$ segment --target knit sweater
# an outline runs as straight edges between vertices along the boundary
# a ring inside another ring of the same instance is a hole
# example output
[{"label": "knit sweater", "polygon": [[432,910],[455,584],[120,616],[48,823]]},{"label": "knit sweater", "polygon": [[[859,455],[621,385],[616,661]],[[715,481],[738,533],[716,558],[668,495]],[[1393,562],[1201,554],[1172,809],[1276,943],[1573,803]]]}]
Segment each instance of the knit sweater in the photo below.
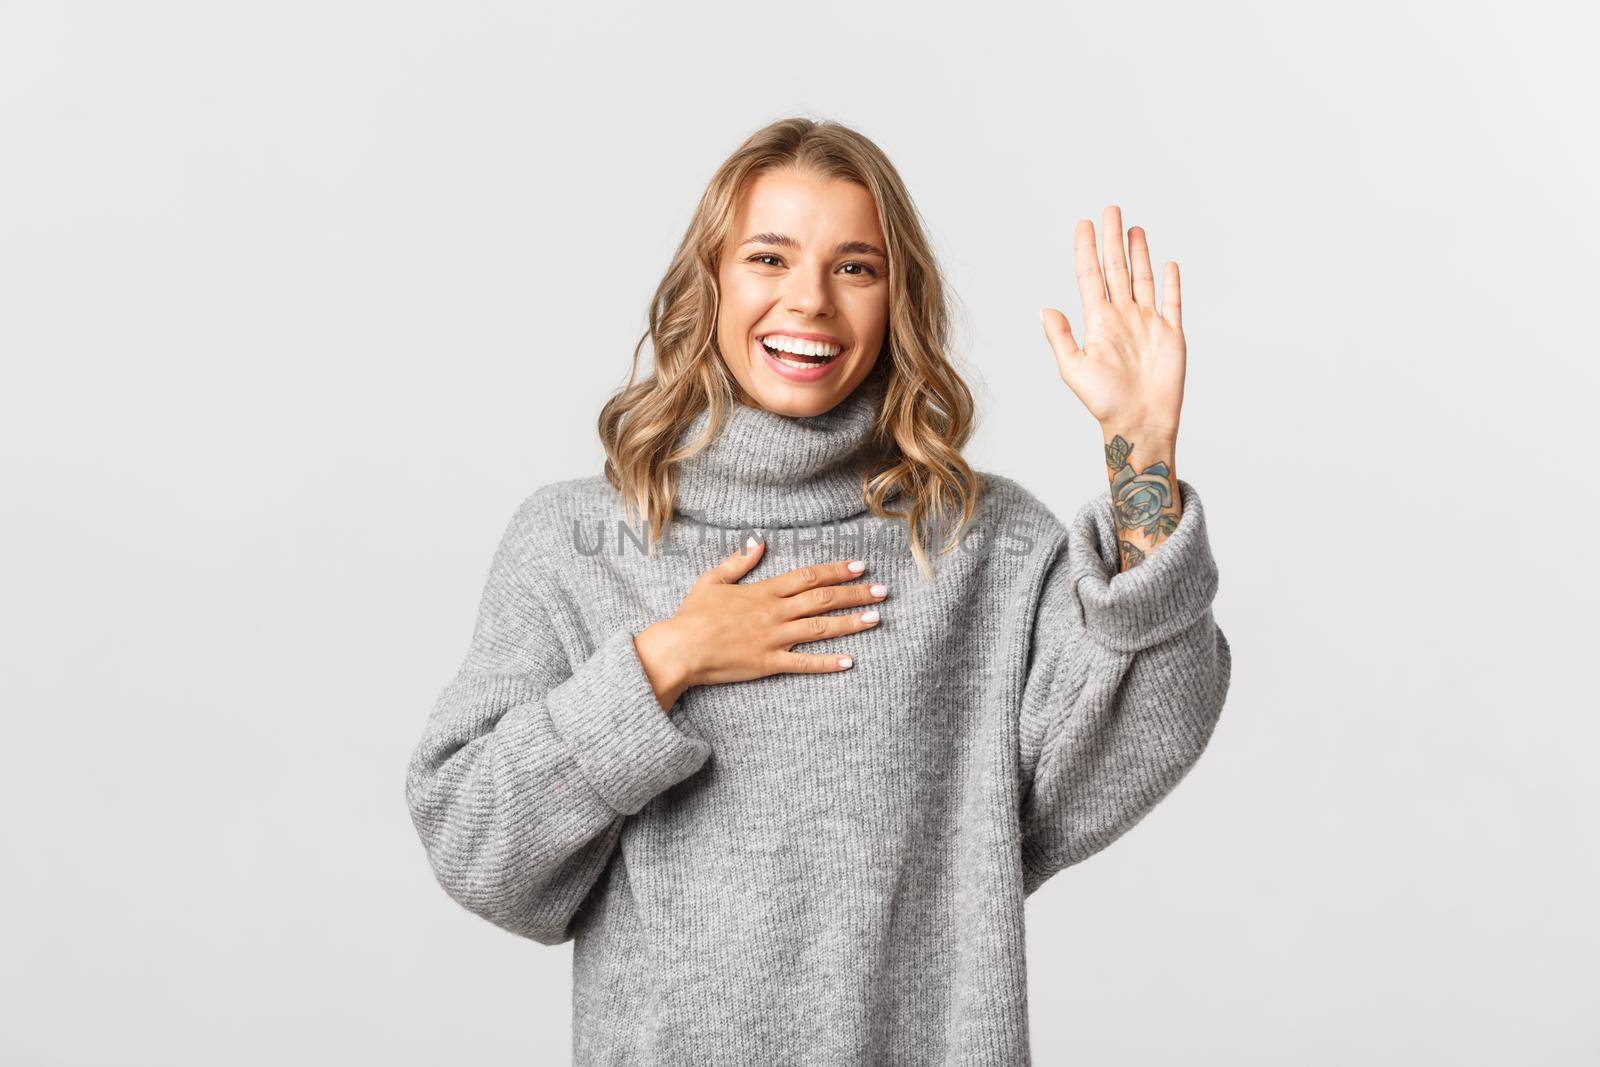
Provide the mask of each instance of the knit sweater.
[{"label": "knit sweater", "polygon": [[[1015,481],[987,472],[970,538],[922,578],[909,551],[904,523],[870,517],[861,498],[870,431],[884,394],[871,378],[831,411],[803,419],[738,405],[710,447],[681,465],[667,538],[646,552],[644,531],[603,476],[566,480],[535,490],[515,511],[494,554],[465,662],[434,703],[408,765],[404,795],[435,878],[454,901],[499,927],[547,946],[572,941],[572,1050],[576,1065],[1029,1065],[1024,903],[1047,878],[1116,841],[1171,791],[1207,747],[1229,686],[1231,654],[1210,609],[1218,582],[1200,495],[1180,478],[1181,523],[1140,565],[1121,574],[1109,491],[1087,502],[1067,526]],[[634,634],[673,613],[695,579],[753,531],[767,535],[767,553],[745,582],[836,559],[864,559],[863,581],[889,586],[876,628],[794,646],[799,652],[851,654],[852,669],[692,687],[665,713],[636,654]],[[685,433],[698,440],[705,412]]]}]

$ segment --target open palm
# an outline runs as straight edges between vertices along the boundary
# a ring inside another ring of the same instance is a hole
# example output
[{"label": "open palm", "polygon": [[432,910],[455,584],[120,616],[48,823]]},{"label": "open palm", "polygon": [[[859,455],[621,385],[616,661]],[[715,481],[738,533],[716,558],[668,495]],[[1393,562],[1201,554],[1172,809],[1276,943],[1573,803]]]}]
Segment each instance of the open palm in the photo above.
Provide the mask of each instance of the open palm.
[{"label": "open palm", "polygon": [[1181,324],[1180,280],[1176,261],[1164,264],[1161,304],[1158,309],[1146,235],[1141,227],[1131,227],[1125,251],[1120,208],[1112,204],[1104,210],[1105,253],[1103,269],[1091,219],[1079,220],[1075,233],[1076,275],[1085,318],[1084,339],[1080,348],[1067,317],[1055,308],[1042,309],[1041,316],[1061,377],[1103,427],[1176,438],[1182,402],[1186,354]]}]

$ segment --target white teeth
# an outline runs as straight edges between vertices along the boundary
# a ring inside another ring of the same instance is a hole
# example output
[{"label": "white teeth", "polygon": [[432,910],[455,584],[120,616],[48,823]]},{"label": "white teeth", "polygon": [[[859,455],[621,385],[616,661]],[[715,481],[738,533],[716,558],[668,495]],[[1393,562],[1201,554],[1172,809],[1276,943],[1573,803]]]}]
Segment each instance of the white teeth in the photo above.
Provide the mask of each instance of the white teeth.
[{"label": "white teeth", "polygon": [[794,354],[818,357],[831,357],[842,351],[842,347],[834,344],[797,339],[782,335],[774,334],[761,339],[768,347]]}]

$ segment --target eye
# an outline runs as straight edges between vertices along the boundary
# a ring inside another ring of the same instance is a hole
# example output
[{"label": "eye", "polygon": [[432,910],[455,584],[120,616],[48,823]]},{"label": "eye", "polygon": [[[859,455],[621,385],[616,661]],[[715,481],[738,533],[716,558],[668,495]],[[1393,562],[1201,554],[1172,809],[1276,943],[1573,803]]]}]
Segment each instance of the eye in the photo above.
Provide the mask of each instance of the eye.
[{"label": "eye", "polygon": [[[865,274],[856,273],[849,276],[862,276],[879,277],[879,271],[869,264],[859,261],[850,261],[842,266],[848,267],[853,266],[862,268]],[[764,262],[760,265],[776,266],[781,264],[781,257],[772,253],[759,253],[748,258],[747,262],[752,262],[778,259],[779,263],[770,264]]]}]

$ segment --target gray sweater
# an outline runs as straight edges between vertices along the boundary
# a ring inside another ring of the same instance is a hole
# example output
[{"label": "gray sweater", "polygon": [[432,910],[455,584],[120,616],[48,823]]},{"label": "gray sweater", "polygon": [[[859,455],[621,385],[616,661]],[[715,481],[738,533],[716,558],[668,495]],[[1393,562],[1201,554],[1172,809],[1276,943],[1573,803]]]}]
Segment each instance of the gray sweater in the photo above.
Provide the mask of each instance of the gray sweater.
[{"label": "gray sweater", "polygon": [[[676,517],[666,540],[647,555],[640,526],[626,522],[618,493],[599,475],[537,489],[515,511],[492,560],[468,652],[430,712],[407,769],[405,799],[436,879],[455,902],[499,927],[548,946],[573,941],[572,1040],[575,1064],[1029,1065],[1024,899],[1055,873],[1092,855],[1130,829],[1177,785],[1208,744],[1229,687],[1231,654],[1210,610],[1218,582],[1200,495],[1180,478],[1183,509],[1178,529],[1138,567],[1121,574],[1108,491],[1087,502],[1067,527],[1017,482],[987,473],[978,518],[967,542],[922,579],[906,546],[905,526],[866,515],[861,493],[864,447],[883,389],[871,379],[831,412],[803,420],[739,406],[709,449],[680,467]],[[695,579],[753,530],[768,535],[767,554],[746,581],[837,558],[865,559],[864,581],[890,586],[876,629],[796,646],[798,652],[852,654],[852,669],[691,688],[664,714],[637,656],[632,635],[673,612]]]}]

